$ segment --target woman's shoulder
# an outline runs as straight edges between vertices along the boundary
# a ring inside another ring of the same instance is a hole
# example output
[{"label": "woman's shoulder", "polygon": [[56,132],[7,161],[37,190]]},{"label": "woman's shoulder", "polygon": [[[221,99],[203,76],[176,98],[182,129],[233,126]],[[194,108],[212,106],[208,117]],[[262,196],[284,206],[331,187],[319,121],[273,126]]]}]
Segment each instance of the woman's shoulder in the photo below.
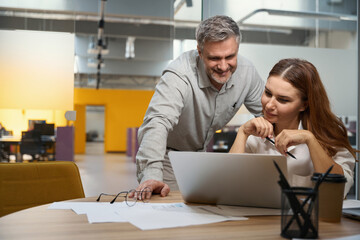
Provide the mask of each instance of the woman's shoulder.
[{"label": "woman's shoulder", "polygon": [[335,159],[336,158],[348,158],[353,159],[355,160],[353,156],[349,150],[345,148],[336,148],[337,151],[333,158]]}]

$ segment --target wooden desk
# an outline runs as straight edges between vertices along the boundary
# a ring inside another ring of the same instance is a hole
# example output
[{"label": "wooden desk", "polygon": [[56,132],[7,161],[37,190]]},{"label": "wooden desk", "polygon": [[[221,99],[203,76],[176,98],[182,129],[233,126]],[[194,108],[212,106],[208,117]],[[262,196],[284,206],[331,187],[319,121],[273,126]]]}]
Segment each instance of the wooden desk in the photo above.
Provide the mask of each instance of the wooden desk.
[{"label": "wooden desk", "polygon": [[5,136],[0,138],[0,142],[13,143],[19,143],[21,141],[21,137],[13,136]]},{"label": "wooden desk", "polygon": [[[145,231],[140,230],[129,223],[111,223],[89,224],[85,215],[78,215],[70,210],[47,210],[48,205],[43,205],[14,213],[0,218],[0,239],[4,240],[11,239],[34,239],[38,240],[45,239],[62,239],[93,240],[112,239],[200,239],[237,239],[283,239],[280,235],[280,216],[251,217],[246,221],[234,221],[186,227]],[[360,222],[345,218],[339,223],[331,223],[319,222],[319,239],[325,239],[360,234]],[[182,198],[179,192],[172,192],[168,197],[164,198],[157,196],[153,196],[151,202],[181,202]],[[76,199],[75,201],[95,201],[95,198]]]}]

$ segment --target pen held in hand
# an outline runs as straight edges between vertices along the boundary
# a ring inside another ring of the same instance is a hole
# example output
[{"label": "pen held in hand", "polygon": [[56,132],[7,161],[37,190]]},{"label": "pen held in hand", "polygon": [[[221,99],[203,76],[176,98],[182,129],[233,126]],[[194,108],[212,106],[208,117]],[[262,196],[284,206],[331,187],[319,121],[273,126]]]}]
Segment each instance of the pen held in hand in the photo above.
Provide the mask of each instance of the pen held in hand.
[{"label": "pen held in hand", "polygon": [[[295,159],[297,158],[289,152],[287,150],[286,154],[287,154],[291,157]],[[271,139],[268,137],[265,138],[272,143],[274,146],[275,144],[275,142]]]}]

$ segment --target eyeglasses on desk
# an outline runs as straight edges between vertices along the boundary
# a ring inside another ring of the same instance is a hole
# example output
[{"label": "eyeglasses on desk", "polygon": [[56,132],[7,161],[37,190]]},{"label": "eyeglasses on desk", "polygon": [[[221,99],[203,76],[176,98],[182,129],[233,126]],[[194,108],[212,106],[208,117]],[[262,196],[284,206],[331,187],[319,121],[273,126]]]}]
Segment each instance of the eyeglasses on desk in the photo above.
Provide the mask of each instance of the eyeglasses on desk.
[{"label": "eyeglasses on desk", "polygon": [[140,200],[145,203],[148,202],[148,198],[147,200],[146,195],[147,193],[151,193],[150,188],[146,187],[140,191],[136,191],[135,189],[132,189],[128,191],[122,191],[117,194],[113,194],[101,193],[97,199],[96,201],[99,202],[102,196],[115,196],[110,203],[111,204],[113,204],[119,196],[120,197],[124,197],[125,201],[126,204],[130,207],[134,206],[138,200]]}]

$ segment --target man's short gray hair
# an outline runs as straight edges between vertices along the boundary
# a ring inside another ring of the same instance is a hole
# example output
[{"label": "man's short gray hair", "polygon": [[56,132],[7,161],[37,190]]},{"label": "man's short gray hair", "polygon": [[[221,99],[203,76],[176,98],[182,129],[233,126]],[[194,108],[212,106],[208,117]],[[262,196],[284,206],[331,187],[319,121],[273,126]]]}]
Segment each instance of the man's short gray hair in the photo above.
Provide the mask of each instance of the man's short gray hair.
[{"label": "man's short gray hair", "polygon": [[241,33],[237,24],[233,19],[227,16],[219,15],[212,17],[205,20],[200,23],[196,31],[196,36],[197,44],[202,52],[204,44],[208,41],[214,42],[226,40],[228,38],[233,36],[236,38],[236,42],[239,44],[241,40]]}]

